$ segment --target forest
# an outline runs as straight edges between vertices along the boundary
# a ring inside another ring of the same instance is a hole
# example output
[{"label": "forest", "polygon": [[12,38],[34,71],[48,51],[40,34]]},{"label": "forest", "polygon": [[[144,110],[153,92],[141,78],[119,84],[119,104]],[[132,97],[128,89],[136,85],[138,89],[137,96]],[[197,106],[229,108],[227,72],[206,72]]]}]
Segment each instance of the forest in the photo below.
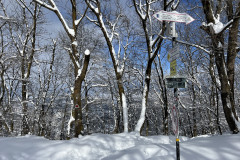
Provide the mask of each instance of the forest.
[{"label": "forest", "polygon": [[[173,135],[171,112],[173,106],[177,106],[179,119],[179,135],[190,137],[207,134],[238,133],[240,128],[240,64],[240,0],[234,0],[0,0],[0,136],[7,137],[30,135],[43,136],[49,139],[58,139],[63,140],[95,133],[109,134],[134,132],[142,136],[159,135]],[[188,24],[176,22],[175,27],[176,33],[173,37],[173,22],[157,20],[153,15],[160,11],[179,13],[186,13],[195,20]],[[177,105],[173,87],[169,88],[165,80],[170,77],[186,77],[185,88],[177,88]],[[170,75],[170,63],[168,59],[168,53],[173,48],[173,44],[179,47],[180,54],[176,61],[176,75]]]}]

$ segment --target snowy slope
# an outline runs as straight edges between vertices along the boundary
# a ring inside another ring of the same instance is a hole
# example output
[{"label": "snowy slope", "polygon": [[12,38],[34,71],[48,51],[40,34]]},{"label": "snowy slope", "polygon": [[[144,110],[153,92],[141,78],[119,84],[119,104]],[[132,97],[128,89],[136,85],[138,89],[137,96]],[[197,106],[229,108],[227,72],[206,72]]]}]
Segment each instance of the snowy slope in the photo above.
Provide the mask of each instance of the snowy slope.
[{"label": "snowy slope", "polygon": [[[48,140],[41,137],[31,136],[8,138],[0,138],[0,160],[146,160],[144,159],[153,160],[175,160],[175,137],[171,136],[159,136],[143,137],[132,134],[119,134],[115,135],[93,134],[93,135],[81,137],[67,141],[54,140]],[[205,136],[189,139],[185,137],[181,137],[180,149],[181,153],[181,160],[240,160],[240,134],[236,135],[211,136]]]}]

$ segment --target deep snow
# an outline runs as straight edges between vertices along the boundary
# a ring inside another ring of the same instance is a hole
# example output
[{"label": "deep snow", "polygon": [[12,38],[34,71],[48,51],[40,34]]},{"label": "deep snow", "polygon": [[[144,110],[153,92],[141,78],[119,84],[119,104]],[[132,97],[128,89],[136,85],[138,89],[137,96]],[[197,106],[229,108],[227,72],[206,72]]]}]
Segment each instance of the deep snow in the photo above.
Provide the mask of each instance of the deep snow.
[{"label": "deep snow", "polygon": [[[41,137],[27,135],[23,137],[0,138],[0,159],[3,160],[146,160],[175,160],[175,137],[171,136],[154,136],[146,137],[138,136],[132,133],[127,134],[108,135],[100,134],[95,134],[64,141],[56,140],[48,140]],[[190,139],[185,137],[180,137],[180,148],[181,160],[240,160],[240,134],[236,135],[208,136],[202,136]]]}]

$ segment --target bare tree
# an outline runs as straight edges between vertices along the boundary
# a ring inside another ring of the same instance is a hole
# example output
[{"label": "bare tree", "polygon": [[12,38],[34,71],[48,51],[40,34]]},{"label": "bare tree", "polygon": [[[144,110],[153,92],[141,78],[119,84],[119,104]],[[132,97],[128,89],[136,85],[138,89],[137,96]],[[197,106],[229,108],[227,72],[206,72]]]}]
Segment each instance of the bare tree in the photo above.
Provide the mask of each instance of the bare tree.
[{"label": "bare tree", "polygon": [[[27,114],[28,108],[28,92],[27,87],[30,75],[33,62],[33,58],[35,53],[36,40],[37,26],[39,14],[39,9],[36,3],[32,9],[25,4],[27,3],[23,0],[20,1],[16,1],[18,5],[19,9],[19,15],[21,15],[17,21],[14,25],[9,23],[9,31],[15,48],[21,61],[21,65],[20,69],[21,73],[21,100],[23,116],[22,135],[28,134],[29,132],[28,118]],[[5,9],[3,9],[5,16],[7,16],[7,13]]]},{"label": "bare tree", "polygon": [[[33,0],[42,6],[55,13],[62,24],[70,40],[71,44],[70,43],[71,48],[66,48],[68,51],[68,53],[74,66],[74,73],[75,79],[72,96],[73,98],[73,107],[74,105],[73,113],[74,125],[72,122],[71,125],[72,127],[75,126],[75,137],[78,137],[79,134],[82,134],[83,129],[82,116],[82,111],[81,92],[82,84],[84,79],[86,75],[87,70],[90,58],[90,51],[86,49],[83,62],[82,66],[81,64],[81,57],[79,51],[78,53],[78,48],[77,33],[79,24],[80,24],[84,17],[87,10],[87,8],[84,12],[82,16],[78,16],[77,5],[77,1],[75,0],[70,0],[71,6],[72,8],[71,13],[71,17],[72,23],[68,24],[64,17],[58,8],[58,7],[54,0],[50,0],[48,1],[49,3],[39,0]],[[71,29],[70,27],[71,24]]]},{"label": "bare tree", "polygon": [[[238,27],[239,29],[240,2],[236,3],[232,0],[228,1],[218,0],[213,3],[209,0],[202,0],[203,9],[207,23],[204,24],[200,27],[210,36],[212,43],[212,50],[217,68],[220,82],[221,86],[221,98],[226,120],[230,129],[234,133],[238,133],[239,131],[235,121],[239,119],[236,114],[234,102],[234,81],[235,61],[237,53],[237,36],[239,32]],[[225,32],[229,27],[228,38],[227,61],[225,59],[225,55],[224,46],[226,37],[225,36]],[[227,17],[227,23],[224,25],[221,21],[222,16]],[[236,4],[236,6],[233,5]],[[226,11],[226,13],[223,12]]]},{"label": "bare tree", "polygon": [[[109,19],[107,18],[108,16],[104,14],[104,9],[102,1],[98,0],[92,0],[94,1],[86,0],[85,1],[86,3],[91,10],[94,14],[96,16],[97,20],[93,20],[91,19],[89,20],[93,22],[100,28],[107,43],[108,48],[112,61],[117,82],[118,89],[118,93],[120,98],[120,108],[121,116],[123,119],[124,132],[128,132],[128,111],[126,98],[125,89],[124,91],[123,77],[124,73],[127,50],[130,43],[129,40],[129,28],[125,27],[127,30],[127,36],[126,41],[124,46],[123,41],[123,39],[121,39],[119,31],[119,24],[124,24],[128,26],[128,21],[126,17],[121,12],[121,8],[119,4],[120,3],[115,3],[119,6],[116,6],[118,11],[114,17],[114,20]],[[117,41],[118,45],[117,43],[118,48],[116,49],[114,42]],[[116,126],[116,132],[118,132],[117,130],[119,126]],[[123,55],[121,57],[121,55],[123,51]],[[124,51],[121,50],[123,49]]]},{"label": "bare tree", "polygon": [[[166,23],[162,22],[160,31],[156,32],[155,33],[153,29],[152,14],[154,10],[154,4],[155,4],[160,1],[151,0],[147,1],[137,0],[132,0],[135,10],[139,18],[141,23],[142,29],[144,33],[147,49],[148,58],[147,63],[147,65],[145,69],[145,76],[142,99],[142,108],[140,117],[136,126],[135,129],[136,132],[141,132],[141,128],[142,128],[145,121],[147,105],[148,100],[148,96],[150,88],[151,75],[152,69],[152,65],[154,62],[154,60],[158,53],[161,47],[161,45],[163,41],[163,36],[166,29]],[[171,6],[174,11],[180,2],[178,0],[175,4],[174,0],[170,1],[164,0],[163,3],[163,9],[166,11],[169,7],[170,9]],[[167,120],[167,116],[166,114],[166,118]]]},{"label": "bare tree", "polygon": [[157,55],[157,57],[154,61],[157,74],[157,78],[158,86],[160,90],[161,94],[157,94],[159,99],[160,99],[162,103],[163,101],[163,109],[162,113],[163,117],[163,131],[165,135],[168,135],[168,100],[167,87],[165,82],[164,79],[165,78],[164,75],[163,65],[161,61],[162,61],[160,55]]},{"label": "bare tree", "polygon": [[[3,27],[7,24],[5,22],[1,25],[0,30],[1,39],[0,46],[1,50],[0,55],[0,108],[1,106],[0,110],[1,114],[0,119],[0,127],[1,133],[5,132],[3,131],[5,129],[9,134],[10,130],[10,126],[7,124],[6,119],[6,112],[10,109],[9,106],[4,103],[4,98],[6,95],[8,91],[8,90],[5,77],[7,71],[10,66],[10,62],[15,59],[15,57],[7,56],[7,52],[6,49],[9,45],[9,42],[5,41],[4,34],[5,36],[5,31],[3,31],[7,28]],[[4,125],[4,129],[3,128]]]}]

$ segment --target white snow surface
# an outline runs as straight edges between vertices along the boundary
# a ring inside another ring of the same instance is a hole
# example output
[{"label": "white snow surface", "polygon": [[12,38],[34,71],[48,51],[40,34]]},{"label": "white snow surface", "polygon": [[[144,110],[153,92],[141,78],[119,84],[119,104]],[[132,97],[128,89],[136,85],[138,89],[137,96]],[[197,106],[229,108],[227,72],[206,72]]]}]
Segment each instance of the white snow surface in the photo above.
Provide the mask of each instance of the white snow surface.
[{"label": "white snow surface", "polygon": [[[21,137],[11,137],[7,138],[3,137],[0,138],[0,159],[3,160],[176,160],[175,145],[175,136],[154,136],[144,137],[131,133],[123,133],[121,134],[110,135],[100,134],[95,134],[86,136],[82,136],[69,140],[48,140],[42,137],[33,136],[29,135]],[[185,137],[180,137],[180,152],[181,160],[239,160],[240,154],[240,134],[234,135],[201,136],[189,139]]]},{"label": "white snow surface", "polygon": [[216,34],[220,33],[222,31],[224,27],[223,23],[219,21],[217,23],[213,25],[213,28]]},{"label": "white snow surface", "polygon": [[85,51],[85,55],[90,55],[90,52],[87,48]]},{"label": "white snow surface", "polygon": [[77,40],[76,42],[75,40],[72,44],[76,46],[78,46]]},{"label": "white snow surface", "polygon": [[215,23],[214,24],[212,23],[207,24],[204,22],[203,21],[202,25],[207,26],[212,26],[215,34],[218,34],[228,27],[233,21],[234,20],[231,20],[227,23],[225,25],[220,21],[218,21],[220,20],[215,18]]}]

